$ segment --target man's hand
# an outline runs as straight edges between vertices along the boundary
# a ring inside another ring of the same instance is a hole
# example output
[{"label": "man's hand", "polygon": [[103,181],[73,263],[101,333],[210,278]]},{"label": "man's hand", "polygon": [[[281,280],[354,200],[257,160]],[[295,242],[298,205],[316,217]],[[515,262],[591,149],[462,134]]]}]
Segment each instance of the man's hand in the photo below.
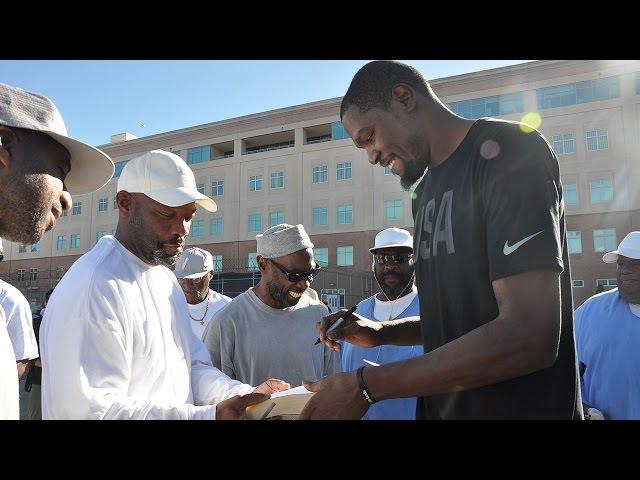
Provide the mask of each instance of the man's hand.
[{"label": "man's hand", "polygon": [[383,343],[380,338],[379,332],[382,327],[380,323],[369,320],[354,313],[345,319],[339,327],[327,336],[326,332],[338,319],[347,310],[343,309],[322,319],[317,325],[320,340],[329,348],[335,351],[340,351],[340,345],[336,340],[343,340],[349,343],[365,348],[369,348],[377,346]]},{"label": "man's hand", "polygon": [[276,379],[268,379],[253,390],[254,393],[263,393],[269,395],[269,396],[273,393],[290,389],[290,385],[282,380]]},{"label": "man's hand", "polygon": [[216,420],[242,420],[246,418],[246,414],[245,410],[247,406],[258,404],[266,400],[270,397],[268,394],[254,392],[241,396],[236,395],[217,404],[216,409]]},{"label": "man's hand", "polygon": [[359,390],[356,378],[356,371],[324,377],[316,382],[303,382],[305,388],[316,393],[311,398],[299,416],[299,420],[316,420],[335,419],[360,420],[370,406]]}]

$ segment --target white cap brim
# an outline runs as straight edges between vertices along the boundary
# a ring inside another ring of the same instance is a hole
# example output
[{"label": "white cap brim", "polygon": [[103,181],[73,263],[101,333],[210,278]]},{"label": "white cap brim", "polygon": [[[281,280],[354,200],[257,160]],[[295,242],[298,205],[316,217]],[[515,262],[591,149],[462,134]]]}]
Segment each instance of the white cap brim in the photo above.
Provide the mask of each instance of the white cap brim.
[{"label": "white cap brim", "polygon": [[607,253],[603,255],[602,259],[604,263],[613,263],[617,262],[618,257],[619,253],[617,249],[616,251],[612,251]]},{"label": "white cap brim", "polygon": [[388,245],[370,248],[369,250],[371,253],[375,253],[375,251],[383,249],[392,248],[405,248],[409,249],[413,252],[413,246],[411,246],[404,244],[391,244],[393,245]]},{"label": "white cap brim", "polygon": [[79,195],[93,192],[104,186],[113,176],[115,169],[114,163],[108,155],[94,147],[87,144],[60,134],[48,131],[40,131],[51,137],[67,149],[70,155],[71,168],[65,179],[65,185],[70,194],[74,194]]},{"label": "white cap brim", "polygon": [[[151,193],[145,192],[141,192],[156,201],[166,206],[173,207],[177,207],[195,202],[207,210],[212,213],[217,211],[217,205],[213,200],[197,191],[183,187],[179,187],[177,188],[172,188]],[[138,192],[129,192],[133,194]]]},{"label": "white cap brim", "polygon": [[174,272],[177,278],[182,279],[197,279],[202,278],[206,273],[207,275],[208,271],[195,273],[186,275],[184,275],[180,272]]}]

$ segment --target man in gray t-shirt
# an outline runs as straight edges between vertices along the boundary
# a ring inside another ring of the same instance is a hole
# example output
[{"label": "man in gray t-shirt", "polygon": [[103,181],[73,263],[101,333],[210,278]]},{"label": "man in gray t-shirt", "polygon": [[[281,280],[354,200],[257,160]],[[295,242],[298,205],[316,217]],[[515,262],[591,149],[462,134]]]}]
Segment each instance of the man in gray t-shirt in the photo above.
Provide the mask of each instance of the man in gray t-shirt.
[{"label": "man in gray t-shirt", "polygon": [[314,380],[340,371],[340,355],[322,344],[314,345],[317,335],[316,323],[329,313],[324,304],[305,293],[318,270],[314,260],[312,243],[302,225],[279,224],[256,236],[257,244],[257,262],[262,277],[258,284],[237,297],[214,316],[204,333],[203,340],[210,353],[213,365],[232,378],[252,384],[274,377],[280,378],[293,386],[301,385],[303,380]]}]

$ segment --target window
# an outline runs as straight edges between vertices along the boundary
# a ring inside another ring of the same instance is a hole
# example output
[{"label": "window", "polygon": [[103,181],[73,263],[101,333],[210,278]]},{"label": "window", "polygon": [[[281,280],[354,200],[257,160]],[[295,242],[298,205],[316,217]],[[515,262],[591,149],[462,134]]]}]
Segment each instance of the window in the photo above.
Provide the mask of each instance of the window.
[{"label": "window", "polygon": [[328,248],[314,248],[313,250],[315,262],[320,266],[324,267],[328,265]]},{"label": "window", "polygon": [[399,220],[403,218],[403,200],[386,200],[385,203],[385,216],[387,220]]},{"label": "window", "polygon": [[224,228],[223,219],[224,218],[213,218],[212,220],[211,218],[210,229],[210,234],[213,236],[219,236],[223,235]]},{"label": "window", "polygon": [[613,199],[612,182],[610,179],[599,179],[590,181],[590,185],[591,203],[598,203],[609,202]]},{"label": "window", "polygon": [[96,242],[100,240],[100,238],[101,238],[106,235],[106,231],[97,231],[96,234]]},{"label": "window", "polygon": [[554,135],[553,138],[553,146],[554,150],[557,155],[574,153],[574,137],[573,133],[564,133],[566,134]]},{"label": "window", "polygon": [[353,223],[353,210],[352,205],[341,205],[337,207],[337,224],[349,224]]},{"label": "window", "polygon": [[384,174],[387,175],[392,175],[393,173],[392,168],[390,167],[384,167]]},{"label": "window", "polygon": [[490,116],[497,116],[522,112],[524,111],[523,102],[523,97],[521,92],[516,93],[466,100],[458,102],[454,102],[449,105],[450,109],[456,114],[466,118],[475,119]]},{"label": "window", "polygon": [[595,284],[599,287],[600,286],[606,287],[609,286],[613,287],[617,286],[617,279],[597,279]]},{"label": "window", "polygon": [[584,287],[584,281],[582,280],[573,280],[572,283],[573,288]]},{"label": "window", "polygon": [[337,180],[342,180],[351,179],[352,177],[352,169],[351,162],[347,162],[345,163],[338,163],[337,166]]},{"label": "window", "polygon": [[256,257],[256,253],[252,252],[253,253],[248,253],[248,257],[247,264],[248,270],[253,271],[259,270]]},{"label": "window", "polygon": [[71,249],[75,249],[80,248],[80,235],[78,234],[72,234],[71,236],[70,247]]},{"label": "window", "polygon": [[98,210],[100,212],[107,211],[108,209],[108,198],[101,198],[99,199]]},{"label": "window", "polygon": [[616,231],[614,227],[609,229],[604,229],[594,230],[594,246],[595,252],[606,252],[616,250],[617,245],[616,238]]},{"label": "window", "polygon": [[577,183],[570,182],[568,183],[564,183],[563,186],[565,205],[576,205],[578,202],[578,192]]},{"label": "window", "polygon": [[73,206],[72,215],[80,215],[82,210],[82,202],[73,202]]},{"label": "window", "polygon": [[128,162],[129,161],[125,161],[121,162],[115,163],[115,167],[114,178],[116,178],[120,176],[123,169]]},{"label": "window", "polygon": [[26,269],[18,269],[17,272],[17,280],[22,282],[26,281],[25,280]]},{"label": "window", "polygon": [[188,165],[206,162],[211,159],[211,148],[210,144],[205,146],[197,147],[188,149],[187,160]]},{"label": "window", "polygon": [[342,123],[340,122],[334,122],[331,127],[332,129],[332,140],[338,140],[350,138]]},{"label": "window", "polygon": [[205,184],[203,183],[198,183],[197,186],[197,191],[202,194],[204,195],[205,193]]},{"label": "window", "polygon": [[33,252],[39,252],[40,248],[39,247],[39,242],[36,243],[31,245],[30,251]]},{"label": "window", "polygon": [[59,279],[63,277],[65,270],[66,269],[62,266],[57,266],[55,272],[56,278]]},{"label": "window", "polygon": [[555,86],[539,89],[536,92],[538,109],[543,109],[591,102],[619,97],[619,77],[615,76],[588,81],[576,83]]},{"label": "window", "polygon": [[222,255],[214,255],[212,256],[213,260],[213,269],[214,273],[217,273],[222,272],[223,268],[223,259]]},{"label": "window", "polygon": [[282,212],[271,212],[269,215],[269,227],[270,227],[284,223],[284,213]]},{"label": "window", "polygon": [[63,250],[67,248],[67,244],[66,237],[65,235],[60,235],[58,236],[57,237],[57,249],[58,251]]},{"label": "window", "polygon": [[568,250],[569,254],[575,254],[582,253],[581,231],[567,231],[567,238]]},{"label": "window", "polygon": [[117,199],[118,198],[114,197],[113,204],[113,209],[117,209],[118,207],[117,203]]},{"label": "window", "polygon": [[31,268],[30,271],[30,281],[36,281],[38,277],[38,268]]},{"label": "window", "polygon": [[19,253],[26,253],[27,249],[27,245],[25,244],[19,244]]},{"label": "window", "polygon": [[353,266],[353,246],[346,246],[342,247],[337,247],[337,266]]},{"label": "window", "polygon": [[249,191],[258,191],[262,190],[262,186],[263,180],[262,175],[257,175],[255,176],[250,176],[249,179]]},{"label": "window", "polygon": [[280,188],[284,188],[284,172],[278,171],[280,172],[272,172],[271,175],[271,188],[273,189]]},{"label": "window", "polygon": [[341,289],[321,289],[321,297],[322,301],[327,303],[331,308],[334,312],[338,309],[345,307],[345,290],[347,290],[343,288]]},{"label": "window", "polygon": [[313,208],[313,226],[324,226],[328,225],[328,208]]},{"label": "window", "polygon": [[326,165],[321,165],[323,166],[319,166],[313,167],[313,183],[318,183],[327,182],[328,178],[328,169]]},{"label": "window", "polygon": [[593,151],[605,149],[609,148],[608,135],[608,130],[594,130],[586,132],[587,150],[589,151]]},{"label": "window", "polygon": [[192,236],[195,237],[202,237],[204,234],[204,220],[194,220],[192,223]]},{"label": "window", "polygon": [[249,232],[261,232],[262,230],[262,215],[260,214],[251,214],[248,218],[248,228]]},{"label": "window", "polygon": [[224,181],[213,181],[212,184],[212,197],[221,196],[224,194]]}]

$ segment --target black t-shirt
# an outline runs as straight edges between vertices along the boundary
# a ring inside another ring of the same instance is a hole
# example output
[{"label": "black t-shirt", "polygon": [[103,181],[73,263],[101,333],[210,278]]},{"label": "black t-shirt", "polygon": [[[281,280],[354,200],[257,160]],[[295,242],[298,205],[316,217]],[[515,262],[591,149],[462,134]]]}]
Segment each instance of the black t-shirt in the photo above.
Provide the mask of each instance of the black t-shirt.
[{"label": "black t-shirt", "polygon": [[565,232],[564,206],[557,159],[552,149],[538,131],[524,132],[520,123],[481,118],[475,122],[461,144],[447,160],[437,167],[429,169],[416,189],[413,206],[415,225],[414,249],[417,255],[416,270],[425,353],[431,351],[496,318],[499,312],[492,286],[494,280],[536,269],[551,269],[560,271],[562,320],[558,357],[553,366],[521,377],[470,390],[422,398],[418,401],[417,418],[436,419],[565,419],[580,418],[581,407],[572,313],[572,293]]}]

